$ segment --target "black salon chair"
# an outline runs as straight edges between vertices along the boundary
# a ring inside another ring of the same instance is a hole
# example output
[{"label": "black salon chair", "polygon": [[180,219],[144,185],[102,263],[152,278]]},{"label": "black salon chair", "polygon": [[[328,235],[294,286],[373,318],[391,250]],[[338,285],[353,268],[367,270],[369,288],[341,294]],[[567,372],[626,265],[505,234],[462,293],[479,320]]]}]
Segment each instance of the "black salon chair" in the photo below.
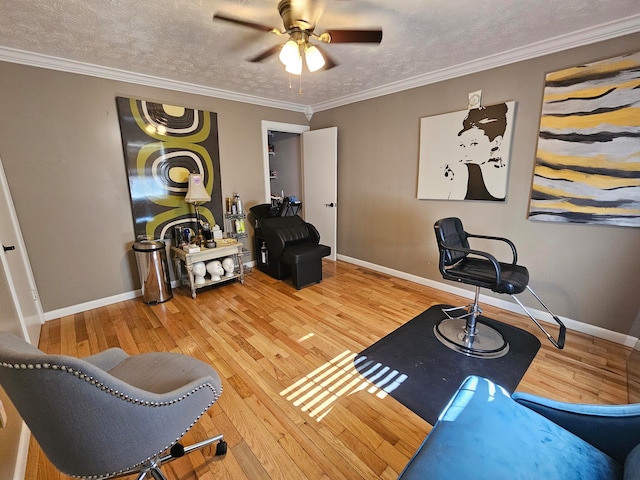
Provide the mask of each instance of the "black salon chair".
[{"label": "black salon chair", "polygon": [[[478,358],[499,358],[508,352],[509,346],[501,333],[478,318],[482,311],[478,304],[480,288],[487,288],[497,293],[509,294],[542,331],[556,348],[560,349],[564,347],[566,328],[559,318],[551,312],[529,285],[529,273],[526,267],[517,264],[517,253],[515,245],[510,240],[500,237],[472,234],[465,231],[460,218],[448,217],[437,221],[434,226],[439,252],[439,270],[445,279],[476,286],[474,302],[464,307],[455,307],[444,309],[446,318],[434,326],[434,333],[437,339],[448,347],[466,355]],[[515,295],[522,293],[527,289],[545,309],[559,326],[558,340],[551,336]],[[510,263],[502,263],[489,253],[470,248],[469,238],[475,238],[506,243],[511,248],[512,258]],[[455,316],[455,311],[467,313]]]},{"label": "black salon chair", "polygon": [[[275,278],[282,280],[290,277],[294,286],[299,289],[322,281],[322,258],[331,255],[331,247],[319,243],[320,235],[317,229],[297,215],[286,216],[265,218],[261,220],[259,229],[255,229],[256,243],[256,252],[259,252],[257,265],[259,269]],[[263,246],[266,250],[263,259],[262,250]]]}]

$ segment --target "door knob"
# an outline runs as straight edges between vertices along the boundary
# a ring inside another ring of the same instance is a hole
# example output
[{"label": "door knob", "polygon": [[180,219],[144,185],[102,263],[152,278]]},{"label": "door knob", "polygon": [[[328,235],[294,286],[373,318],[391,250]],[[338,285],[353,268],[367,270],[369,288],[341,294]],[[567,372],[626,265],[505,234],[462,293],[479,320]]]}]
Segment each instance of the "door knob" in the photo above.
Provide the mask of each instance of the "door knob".
[{"label": "door knob", "polygon": [[5,252],[8,251],[15,250],[15,246],[4,246],[3,244],[3,248]]},{"label": "door knob", "polygon": [[325,204],[325,206],[330,207],[334,207],[335,205],[332,201],[331,203]]}]

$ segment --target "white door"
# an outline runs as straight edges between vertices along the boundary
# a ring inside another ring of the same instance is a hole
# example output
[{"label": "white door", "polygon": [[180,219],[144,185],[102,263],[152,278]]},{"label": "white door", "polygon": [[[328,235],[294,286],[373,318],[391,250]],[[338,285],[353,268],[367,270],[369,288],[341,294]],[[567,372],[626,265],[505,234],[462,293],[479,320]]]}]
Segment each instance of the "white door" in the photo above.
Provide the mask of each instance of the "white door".
[{"label": "white door", "polygon": [[314,225],[319,231],[322,244],[331,247],[331,254],[328,258],[335,261],[337,252],[337,126],[324,129],[311,131],[302,133],[303,171],[303,201],[305,221]]},{"label": "white door", "polygon": [[[16,333],[34,345],[38,345],[41,326],[44,320],[44,316],[33,277],[32,272],[2,164],[0,159],[0,242],[3,247],[0,251],[0,297],[3,301],[3,308],[0,308],[0,331]],[[10,307],[4,307],[10,302]]]}]

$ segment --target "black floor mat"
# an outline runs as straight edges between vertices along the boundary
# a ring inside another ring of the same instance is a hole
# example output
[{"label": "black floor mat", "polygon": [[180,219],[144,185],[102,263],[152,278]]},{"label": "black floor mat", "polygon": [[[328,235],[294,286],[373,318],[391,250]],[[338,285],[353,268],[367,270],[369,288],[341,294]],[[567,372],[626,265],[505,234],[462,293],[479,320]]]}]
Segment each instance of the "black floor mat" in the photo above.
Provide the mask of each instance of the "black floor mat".
[{"label": "black floor mat", "polygon": [[356,370],[368,379],[432,425],[464,379],[471,374],[486,377],[511,392],[516,388],[540,347],[540,342],[534,335],[515,327],[480,316],[481,321],[498,329],[509,343],[509,351],[505,356],[495,359],[481,359],[469,357],[451,350],[438,341],[433,332],[434,324],[446,317],[442,310],[447,305],[437,305],[432,307],[358,354],[354,361]]}]

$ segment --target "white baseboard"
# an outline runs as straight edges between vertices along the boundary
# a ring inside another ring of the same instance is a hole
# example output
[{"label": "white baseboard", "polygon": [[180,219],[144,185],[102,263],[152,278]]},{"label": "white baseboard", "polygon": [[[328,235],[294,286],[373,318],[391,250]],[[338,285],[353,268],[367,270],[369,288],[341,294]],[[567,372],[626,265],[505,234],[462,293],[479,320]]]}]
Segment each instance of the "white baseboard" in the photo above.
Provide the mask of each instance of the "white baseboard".
[{"label": "white baseboard", "polygon": [[[71,306],[56,310],[45,312],[44,317],[45,321],[51,320],[105,306],[136,298],[142,296],[141,290],[134,290],[136,291],[126,292],[121,294],[76,305]],[[244,264],[246,268],[251,268],[255,266],[255,261],[251,261]],[[179,286],[177,280],[172,280],[171,283],[172,288],[176,288]]]},{"label": "white baseboard", "polygon": [[[347,262],[423,285],[460,296],[473,299],[475,292],[441,282],[428,279],[343,255],[338,254],[338,259]],[[635,346],[638,338],[616,332],[561,316],[559,317],[568,329],[576,331],[631,347]],[[522,310],[516,303],[481,294],[480,298],[483,303],[519,314],[523,314]],[[551,323],[555,325],[555,322],[550,322],[548,312],[526,307],[536,319],[546,323]]]},{"label": "white baseboard", "polygon": [[[337,259],[376,271],[467,298],[473,298],[475,292],[455,286],[421,277],[343,255],[338,254]],[[141,296],[141,291],[137,290],[113,296],[44,313],[45,322],[51,320],[131,299]],[[635,347],[638,338],[612,331],[564,317],[560,317],[567,328],[630,347]],[[521,309],[516,303],[485,295],[480,296],[482,302],[514,313],[523,314]],[[550,324],[547,312],[527,307],[535,318]],[[248,267],[253,266],[248,263]]]},{"label": "white baseboard", "polygon": [[59,318],[78,313],[124,301],[136,298],[142,295],[141,290],[134,290],[136,291],[127,292],[109,297],[103,298],[80,304],[71,306],[56,310],[45,312],[44,317],[45,321],[53,320]]}]

